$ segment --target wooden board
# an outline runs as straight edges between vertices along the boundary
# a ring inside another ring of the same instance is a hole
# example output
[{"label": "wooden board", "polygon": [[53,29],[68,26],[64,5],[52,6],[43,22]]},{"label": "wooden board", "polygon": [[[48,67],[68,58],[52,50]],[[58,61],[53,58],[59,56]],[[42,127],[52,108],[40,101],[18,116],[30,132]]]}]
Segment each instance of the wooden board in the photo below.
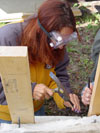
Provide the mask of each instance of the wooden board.
[{"label": "wooden board", "polygon": [[21,123],[34,123],[34,111],[33,106],[32,93],[30,77],[29,64],[28,60],[28,56],[27,47],[15,46],[1,46],[0,49],[0,73],[4,89],[4,90],[8,104],[8,105],[10,112],[12,120],[13,123],[17,123],[19,118],[20,118]]},{"label": "wooden board", "polygon": [[91,98],[89,109],[88,116],[95,115],[100,115],[100,55],[99,57],[98,64],[96,73],[95,80],[94,84],[93,91]]}]

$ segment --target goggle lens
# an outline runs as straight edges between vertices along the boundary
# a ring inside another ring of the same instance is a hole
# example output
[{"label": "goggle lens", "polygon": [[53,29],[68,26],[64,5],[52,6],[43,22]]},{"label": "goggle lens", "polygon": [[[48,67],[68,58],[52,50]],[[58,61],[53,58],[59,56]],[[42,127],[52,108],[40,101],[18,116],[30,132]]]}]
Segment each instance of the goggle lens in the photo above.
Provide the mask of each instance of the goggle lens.
[{"label": "goggle lens", "polygon": [[58,32],[54,32],[54,31],[50,33],[52,42],[51,41],[50,46],[54,48],[55,49],[56,49],[60,46],[62,45],[63,46],[67,44],[69,42],[73,40],[77,39],[77,32],[73,32],[71,35],[63,36],[59,33]]}]

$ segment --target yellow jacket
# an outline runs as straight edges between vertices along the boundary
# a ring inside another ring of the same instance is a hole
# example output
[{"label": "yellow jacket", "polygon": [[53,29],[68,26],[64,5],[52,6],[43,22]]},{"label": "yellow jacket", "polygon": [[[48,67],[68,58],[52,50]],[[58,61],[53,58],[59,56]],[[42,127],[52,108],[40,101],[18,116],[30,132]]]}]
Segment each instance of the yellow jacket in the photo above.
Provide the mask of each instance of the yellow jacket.
[{"label": "yellow jacket", "polygon": [[[49,74],[51,71],[55,73],[54,68],[48,69],[46,69],[44,64],[41,64],[39,61],[38,63],[34,65],[30,65],[30,70],[31,80],[32,82],[36,82],[38,84],[42,83],[43,84],[44,84],[50,88],[50,89],[54,89],[58,87],[57,86],[55,82],[53,81],[49,75]],[[10,114],[9,112],[8,105],[0,105],[0,119],[7,120],[11,120]],[[60,97],[58,93],[54,93],[53,97],[57,105],[60,109],[64,108],[64,103],[63,105],[64,100]],[[34,106],[34,110],[35,112],[39,110],[42,106],[44,102],[45,101],[36,101],[34,100],[33,102]]]},{"label": "yellow jacket", "polygon": [[[55,73],[54,68],[46,69],[44,64],[42,64],[38,62],[36,65],[30,65],[31,80],[32,82],[36,82],[38,84],[42,83],[43,84],[44,84],[50,88],[50,89],[54,89],[58,87],[57,86],[55,82],[53,81],[49,75],[49,74],[51,71]],[[58,93],[54,93],[53,97],[57,105],[60,109],[64,108],[64,103],[63,105],[64,100],[60,97]],[[34,101],[34,110],[36,111],[40,109],[44,102],[45,101]]]}]

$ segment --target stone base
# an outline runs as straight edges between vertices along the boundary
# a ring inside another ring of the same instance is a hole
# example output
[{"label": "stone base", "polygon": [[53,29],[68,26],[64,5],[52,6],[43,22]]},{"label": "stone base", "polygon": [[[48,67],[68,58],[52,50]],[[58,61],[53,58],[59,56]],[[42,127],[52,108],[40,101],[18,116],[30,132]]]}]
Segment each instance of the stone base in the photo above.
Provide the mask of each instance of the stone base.
[{"label": "stone base", "polygon": [[84,118],[78,117],[61,116],[42,116],[40,117],[36,116],[35,119],[35,124],[21,124],[21,126],[19,129],[17,124],[1,124],[0,129],[0,133],[9,133],[7,132],[16,133],[100,133],[100,116],[82,117]]}]

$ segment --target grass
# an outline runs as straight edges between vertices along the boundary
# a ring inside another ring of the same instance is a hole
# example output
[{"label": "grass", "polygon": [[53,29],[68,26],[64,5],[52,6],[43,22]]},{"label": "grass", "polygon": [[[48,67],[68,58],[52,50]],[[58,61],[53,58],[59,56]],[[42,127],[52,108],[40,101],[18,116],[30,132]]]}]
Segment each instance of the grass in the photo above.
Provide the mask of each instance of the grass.
[{"label": "grass", "polygon": [[4,26],[6,23],[0,23],[0,27]]}]

